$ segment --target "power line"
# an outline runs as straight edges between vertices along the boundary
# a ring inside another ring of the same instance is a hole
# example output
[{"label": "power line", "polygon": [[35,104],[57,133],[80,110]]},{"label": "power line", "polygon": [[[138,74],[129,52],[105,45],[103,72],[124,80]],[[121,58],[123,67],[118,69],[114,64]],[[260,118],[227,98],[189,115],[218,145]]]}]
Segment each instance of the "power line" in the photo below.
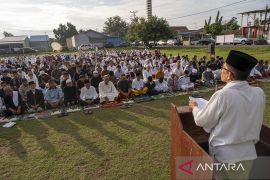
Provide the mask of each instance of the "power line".
[{"label": "power line", "polygon": [[[184,15],[179,17],[171,18],[166,19],[168,18],[165,19],[170,20],[171,20],[183,18],[192,16],[197,15],[198,15],[209,12],[223,8],[239,4],[246,1],[251,1],[249,0],[242,0],[240,1],[239,1],[225,5],[218,7],[203,11],[199,12],[186,15]],[[251,0],[253,1],[255,0]]]}]

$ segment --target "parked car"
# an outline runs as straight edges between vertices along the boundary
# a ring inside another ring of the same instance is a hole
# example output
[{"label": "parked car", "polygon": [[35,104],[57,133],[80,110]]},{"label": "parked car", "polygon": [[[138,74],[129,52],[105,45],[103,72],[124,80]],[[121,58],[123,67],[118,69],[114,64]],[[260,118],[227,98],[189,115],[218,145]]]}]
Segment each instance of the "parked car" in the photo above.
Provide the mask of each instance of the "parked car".
[{"label": "parked car", "polygon": [[235,37],[233,43],[234,44],[236,44],[249,45],[253,44],[253,40],[249,38],[237,37]]},{"label": "parked car", "polygon": [[268,45],[268,41],[265,39],[256,39],[258,40],[254,40],[254,44],[257,45]]},{"label": "parked car", "polygon": [[0,49],[0,55],[7,54],[11,53],[8,51],[10,50],[5,49]]},{"label": "parked car", "polygon": [[175,39],[170,39],[167,41],[167,45],[174,46],[177,42],[177,40]]},{"label": "parked car", "polygon": [[83,44],[79,46],[78,49],[79,50],[83,51],[94,50],[95,48],[93,45],[89,44]]},{"label": "parked car", "polygon": [[210,38],[203,38],[205,39],[201,39],[195,44],[198,45],[208,45],[212,43],[215,43],[215,40]]},{"label": "parked car", "polygon": [[159,45],[167,45],[167,41],[161,40],[156,43]]}]

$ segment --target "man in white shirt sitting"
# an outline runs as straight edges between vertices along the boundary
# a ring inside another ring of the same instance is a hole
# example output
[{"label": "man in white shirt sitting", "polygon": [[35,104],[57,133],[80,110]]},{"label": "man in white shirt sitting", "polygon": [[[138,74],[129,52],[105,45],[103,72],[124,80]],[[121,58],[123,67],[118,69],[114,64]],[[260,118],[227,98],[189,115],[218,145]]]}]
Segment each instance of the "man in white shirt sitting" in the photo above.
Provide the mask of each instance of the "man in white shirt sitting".
[{"label": "man in white shirt sitting", "polygon": [[147,88],[145,86],[144,82],[141,78],[141,74],[140,73],[136,73],[136,77],[132,82],[132,91],[135,97],[136,96],[145,95],[147,92]]},{"label": "man in white shirt sitting", "polygon": [[85,80],[84,85],[85,86],[81,89],[80,98],[80,104],[84,106],[91,105],[92,105],[97,102],[98,95],[96,91],[95,87],[91,86],[91,84],[89,80]]},{"label": "man in white shirt sitting", "polygon": [[116,89],[113,83],[109,80],[109,76],[107,75],[105,75],[103,79],[105,80],[103,81],[99,84],[99,92],[100,102],[102,103],[106,103],[114,101],[116,101],[118,97],[119,93]]},{"label": "man in white shirt sitting", "polygon": [[152,76],[151,77],[154,75],[153,74],[153,73],[150,66],[148,65],[147,65],[145,70],[143,70],[143,81],[146,83],[148,81],[148,77]]},{"label": "man in white shirt sitting", "polygon": [[176,66],[173,70],[173,72],[178,78],[183,75],[183,68],[181,66],[180,61],[177,61]]},{"label": "man in white shirt sitting", "polygon": [[169,91],[169,89],[166,81],[164,81],[164,77],[161,77],[156,81],[155,82],[156,85],[154,89],[159,93],[164,93]]},{"label": "man in white shirt sitting", "polygon": [[194,89],[194,82],[193,84],[190,80],[190,77],[188,76],[189,72],[190,71],[186,70],[184,71],[184,75],[179,78],[178,83],[179,89],[183,90],[184,91],[191,90],[189,89]]}]

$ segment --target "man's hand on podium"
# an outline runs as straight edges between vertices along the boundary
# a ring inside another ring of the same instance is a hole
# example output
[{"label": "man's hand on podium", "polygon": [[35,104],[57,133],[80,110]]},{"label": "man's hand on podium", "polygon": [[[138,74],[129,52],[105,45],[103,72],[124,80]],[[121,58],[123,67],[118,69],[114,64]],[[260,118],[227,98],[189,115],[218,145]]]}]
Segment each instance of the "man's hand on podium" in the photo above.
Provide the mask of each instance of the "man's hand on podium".
[{"label": "man's hand on podium", "polygon": [[189,106],[192,110],[196,107],[198,107],[198,105],[195,101],[191,101],[190,99],[189,104]]}]

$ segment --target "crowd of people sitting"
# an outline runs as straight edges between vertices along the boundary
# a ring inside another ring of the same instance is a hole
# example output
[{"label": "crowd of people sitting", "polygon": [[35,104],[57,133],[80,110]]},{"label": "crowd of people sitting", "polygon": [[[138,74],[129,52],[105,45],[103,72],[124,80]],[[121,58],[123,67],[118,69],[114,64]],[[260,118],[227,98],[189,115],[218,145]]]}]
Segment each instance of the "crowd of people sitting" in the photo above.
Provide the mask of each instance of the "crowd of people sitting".
[{"label": "crowd of people sitting", "polygon": [[[2,115],[6,117],[26,113],[42,112],[46,109],[52,109],[77,105],[84,106],[91,106],[98,103],[105,104],[113,101],[118,102],[138,96],[151,96],[167,92],[185,91],[192,90],[200,86],[212,87],[219,83],[222,67],[224,62],[223,58],[218,56],[207,59],[207,57],[198,58],[197,55],[191,58],[186,55],[176,56],[163,54],[157,50],[153,52],[146,50],[120,51],[105,51],[73,53],[71,54],[10,57],[0,58],[0,77],[1,81],[0,92],[0,107]],[[250,75],[251,79],[266,77],[270,75],[270,67],[267,61],[261,60],[256,67],[252,71]]]}]

